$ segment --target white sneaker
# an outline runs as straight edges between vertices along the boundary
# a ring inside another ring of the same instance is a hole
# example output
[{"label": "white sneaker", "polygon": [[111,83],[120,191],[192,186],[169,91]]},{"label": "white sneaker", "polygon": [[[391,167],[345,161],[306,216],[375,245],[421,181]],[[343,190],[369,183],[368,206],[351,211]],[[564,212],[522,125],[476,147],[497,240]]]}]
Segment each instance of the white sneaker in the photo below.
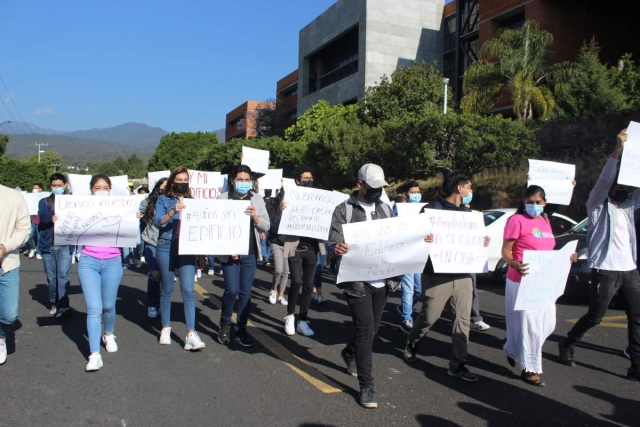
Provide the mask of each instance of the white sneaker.
[{"label": "white sneaker", "polygon": [[86,364],[85,371],[87,372],[91,372],[99,370],[103,365],[102,357],[101,357],[100,353],[93,353],[89,356],[88,363]]},{"label": "white sneaker", "polygon": [[207,275],[210,276],[214,276],[214,270],[212,269],[208,269]]},{"label": "white sneaker", "polygon": [[106,351],[110,353],[117,352],[118,348],[117,344],[115,340],[116,336],[113,334],[105,334],[103,337],[103,341],[105,345]]},{"label": "white sneaker", "polygon": [[202,277],[202,271],[201,269],[197,269],[196,272],[196,276],[198,279]]},{"label": "white sneaker", "polygon": [[71,263],[74,264],[76,263],[76,259],[75,255],[72,255],[71,258]]},{"label": "white sneaker", "polygon": [[197,273],[194,277],[194,283],[196,283],[197,285],[198,281],[198,276]]},{"label": "white sneaker", "polygon": [[4,364],[6,362],[7,356],[6,339],[0,339],[0,365]]},{"label": "white sneaker", "polygon": [[283,297],[278,297],[277,302],[282,305],[286,306],[288,305],[288,301]]},{"label": "white sneaker", "polygon": [[169,327],[163,327],[161,331],[161,334],[159,340],[159,344],[164,345],[170,345],[171,343],[171,338],[170,336],[171,332],[171,328]]},{"label": "white sneaker", "polygon": [[140,259],[140,263],[146,263],[146,260],[144,256],[141,256]]},{"label": "white sneaker", "polygon": [[314,331],[309,327],[308,323],[309,322],[305,320],[298,322],[298,324],[296,330],[299,333],[305,336],[312,336],[314,335]]},{"label": "white sneaker", "polygon": [[470,325],[470,327],[472,330],[483,331],[490,329],[490,325],[489,325],[482,321],[478,321],[480,322],[475,322]]},{"label": "white sneaker", "polygon": [[295,318],[293,314],[285,316],[284,321],[285,319],[285,333],[290,336],[295,334]]},{"label": "white sneaker", "polygon": [[53,304],[49,312],[50,315],[56,315],[57,313],[57,308],[55,304]]},{"label": "white sneaker", "polygon": [[156,307],[148,307],[148,317],[151,318],[156,318],[158,314],[157,311]]},{"label": "white sneaker", "polygon": [[40,254],[36,254],[36,256],[35,256],[37,260],[41,260],[43,259],[41,255]]},{"label": "white sneaker", "polygon": [[36,251],[37,250],[34,249],[30,250],[28,254],[28,258],[32,259],[36,253]]},{"label": "white sneaker", "polygon": [[184,350],[187,351],[195,351],[200,350],[205,348],[205,344],[198,336],[197,332],[193,331],[186,336]]},{"label": "white sneaker", "polygon": [[269,303],[272,304],[276,304],[278,299],[277,292],[276,290],[271,290],[270,292],[269,299]]}]

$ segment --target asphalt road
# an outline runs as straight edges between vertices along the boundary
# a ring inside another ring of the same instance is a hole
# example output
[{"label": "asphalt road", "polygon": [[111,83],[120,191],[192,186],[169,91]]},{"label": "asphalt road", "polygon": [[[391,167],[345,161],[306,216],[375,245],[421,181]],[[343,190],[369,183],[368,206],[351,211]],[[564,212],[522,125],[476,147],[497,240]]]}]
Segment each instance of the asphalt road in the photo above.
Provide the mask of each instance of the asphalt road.
[{"label": "asphalt road", "polygon": [[208,347],[197,354],[183,351],[184,321],[181,297],[176,286],[172,310],[174,341],[169,347],[158,345],[160,320],[146,317],[146,278],[143,271],[126,270],[119,291],[115,332],[119,348],[117,353],[102,351],[104,367],[94,374],[83,371],[88,353],[85,306],[77,278],[77,264],[72,267],[71,306],[78,311],[71,317],[59,322],[48,314],[45,280],[41,260],[22,258],[19,323],[6,365],[0,366],[0,426],[282,426],[576,426],[640,426],[640,385],[623,378],[630,362],[621,355],[626,343],[626,322],[623,311],[611,309],[603,326],[594,328],[576,352],[578,367],[570,368],[557,363],[557,343],[586,309],[585,305],[558,303],[556,331],[544,345],[545,388],[530,387],[519,379],[519,370],[510,368],[501,349],[505,334],[503,290],[488,281],[480,281],[480,302],[485,321],[493,327],[488,332],[470,332],[469,365],[481,378],[478,383],[468,383],[446,375],[450,346],[450,325],[446,311],[432,332],[421,342],[419,360],[408,366],[400,354],[407,337],[398,328],[399,291],[389,300],[374,348],[374,369],[379,409],[366,411],[357,404],[358,382],[347,374],[339,353],[352,333],[350,317],[340,291],[326,278],[324,295],[329,299],[322,307],[312,302],[310,317],[315,337],[285,336],[282,328],[286,307],[267,303],[270,280],[269,268],[260,267],[254,284],[250,332],[259,344],[248,351],[235,345],[223,346],[216,342],[223,278],[203,276],[197,288],[197,329]]}]

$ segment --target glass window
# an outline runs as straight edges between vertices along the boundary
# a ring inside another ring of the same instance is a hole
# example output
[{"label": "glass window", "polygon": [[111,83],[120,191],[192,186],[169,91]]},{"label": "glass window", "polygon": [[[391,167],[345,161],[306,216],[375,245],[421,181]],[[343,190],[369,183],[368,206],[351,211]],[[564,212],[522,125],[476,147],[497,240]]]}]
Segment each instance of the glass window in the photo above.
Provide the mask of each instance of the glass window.
[{"label": "glass window", "polygon": [[487,211],[483,212],[485,227],[488,226],[494,222],[505,214],[505,212],[499,211]]}]

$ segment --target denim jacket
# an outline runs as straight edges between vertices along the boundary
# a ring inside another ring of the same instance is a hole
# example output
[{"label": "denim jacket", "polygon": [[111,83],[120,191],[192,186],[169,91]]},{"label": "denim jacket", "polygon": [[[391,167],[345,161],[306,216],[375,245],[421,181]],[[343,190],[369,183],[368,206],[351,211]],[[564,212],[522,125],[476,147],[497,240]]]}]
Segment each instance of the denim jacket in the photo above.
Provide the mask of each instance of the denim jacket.
[{"label": "denim jacket", "polygon": [[165,195],[161,195],[158,199],[156,204],[155,223],[159,230],[158,240],[172,240],[178,231],[179,223],[179,215],[174,215],[166,224],[162,225],[162,218],[166,215],[173,209],[180,200],[176,197],[170,198]]}]

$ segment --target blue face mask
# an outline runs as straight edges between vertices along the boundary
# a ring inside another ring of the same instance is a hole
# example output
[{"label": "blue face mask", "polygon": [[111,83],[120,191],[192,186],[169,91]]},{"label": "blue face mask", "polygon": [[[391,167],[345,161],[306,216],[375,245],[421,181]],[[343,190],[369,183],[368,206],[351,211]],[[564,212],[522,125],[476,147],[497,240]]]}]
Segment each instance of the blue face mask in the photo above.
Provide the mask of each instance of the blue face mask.
[{"label": "blue face mask", "polygon": [[412,203],[418,203],[421,201],[422,195],[418,193],[410,193],[409,196],[409,202]]},{"label": "blue face mask", "polygon": [[240,194],[243,195],[247,193],[251,190],[252,186],[253,185],[249,182],[238,182],[234,184],[235,188],[235,191]]},{"label": "blue face mask", "polygon": [[462,205],[466,205],[470,204],[473,198],[473,194],[470,190],[467,196],[463,196]]},{"label": "blue face mask", "polygon": [[542,205],[529,204],[525,204],[525,210],[526,214],[534,218],[539,216],[543,213],[544,209],[544,206]]},{"label": "blue face mask", "polygon": [[65,189],[63,188],[52,188],[51,191],[54,195],[60,195],[64,194]]}]

